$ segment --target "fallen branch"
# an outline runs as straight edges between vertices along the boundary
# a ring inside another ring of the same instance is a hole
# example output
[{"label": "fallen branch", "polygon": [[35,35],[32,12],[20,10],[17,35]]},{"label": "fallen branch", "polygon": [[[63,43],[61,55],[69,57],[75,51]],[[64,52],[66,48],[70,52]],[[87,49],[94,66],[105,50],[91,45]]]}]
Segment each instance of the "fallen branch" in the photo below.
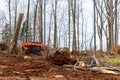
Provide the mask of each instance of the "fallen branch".
[{"label": "fallen branch", "polygon": [[94,54],[92,57],[93,58],[95,62],[98,67],[101,66],[102,66],[99,62],[95,56]]},{"label": "fallen branch", "polygon": [[83,67],[82,67],[71,65],[63,65],[63,67],[68,68],[72,68],[80,70],[86,70],[84,71],[89,70],[87,68]]},{"label": "fallen branch", "polygon": [[97,72],[111,74],[120,75],[120,72],[115,69],[116,68],[106,67],[92,67],[90,68],[86,67],[82,67],[71,65],[63,65],[63,67],[67,68],[71,68],[81,70],[88,71]]},{"label": "fallen branch", "polygon": [[[95,72],[106,73],[111,74],[120,75],[120,72],[114,71],[113,72],[112,68],[102,67],[91,67],[93,68],[89,68],[89,70]],[[111,69],[111,70],[110,71],[110,69]]]}]

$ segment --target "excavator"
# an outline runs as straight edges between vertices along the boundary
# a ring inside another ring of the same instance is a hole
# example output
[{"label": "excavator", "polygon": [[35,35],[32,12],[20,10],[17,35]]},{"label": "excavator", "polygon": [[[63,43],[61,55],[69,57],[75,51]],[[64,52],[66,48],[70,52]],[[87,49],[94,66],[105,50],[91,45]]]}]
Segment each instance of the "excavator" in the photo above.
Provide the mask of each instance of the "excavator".
[{"label": "excavator", "polygon": [[45,48],[43,43],[37,42],[22,42],[22,53],[24,54],[35,53],[41,55],[42,55],[42,52]]}]

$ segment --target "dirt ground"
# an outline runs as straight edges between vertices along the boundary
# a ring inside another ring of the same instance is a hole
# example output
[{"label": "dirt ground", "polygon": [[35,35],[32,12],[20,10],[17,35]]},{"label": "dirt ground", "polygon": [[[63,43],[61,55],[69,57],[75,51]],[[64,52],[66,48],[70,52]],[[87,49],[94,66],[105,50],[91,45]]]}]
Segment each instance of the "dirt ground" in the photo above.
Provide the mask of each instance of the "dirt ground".
[{"label": "dirt ground", "polygon": [[[44,56],[40,56],[35,54],[31,54],[29,55],[25,55],[21,57],[17,58],[18,57],[9,57],[1,55],[0,56],[0,80],[120,80],[120,76],[117,75],[103,74],[95,72],[86,71],[78,70],[73,69],[65,68],[62,66],[57,66],[52,64],[48,61],[46,60]],[[4,54],[2,53],[0,53],[0,54]]]}]

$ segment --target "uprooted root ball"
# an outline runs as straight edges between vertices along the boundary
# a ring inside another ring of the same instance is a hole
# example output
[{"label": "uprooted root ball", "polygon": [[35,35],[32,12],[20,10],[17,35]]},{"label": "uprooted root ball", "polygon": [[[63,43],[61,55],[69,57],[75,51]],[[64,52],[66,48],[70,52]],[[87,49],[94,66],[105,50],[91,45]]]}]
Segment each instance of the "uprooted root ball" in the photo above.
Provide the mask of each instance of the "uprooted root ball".
[{"label": "uprooted root ball", "polygon": [[75,63],[77,60],[74,55],[73,55],[69,53],[59,51],[55,51],[57,52],[53,54],[55,55],[51,55],[47,56],[47,60],[48,60],[55,64],[55,65],[59,65],[70,64],[75,64]]}]

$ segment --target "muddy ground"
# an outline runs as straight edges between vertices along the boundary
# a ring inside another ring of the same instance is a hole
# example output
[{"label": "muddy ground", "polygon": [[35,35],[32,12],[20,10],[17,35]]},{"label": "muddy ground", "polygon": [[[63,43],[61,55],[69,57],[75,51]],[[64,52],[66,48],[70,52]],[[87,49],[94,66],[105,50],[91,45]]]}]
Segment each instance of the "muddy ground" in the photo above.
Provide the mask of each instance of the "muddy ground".
[{"label": "muddy ground", "polygon": [[[46,60],[44,56],[40,56],[35,54],[32,54],[28,55],[24,55],[21,57],[12,57],[8,56],[0,55],[0,80],[120,80],[120,76],[116,75],[107,74],[103,74],[95,72],[85,71],[81,70],[77,70],[73,69],[65,68],[63,66],[59,66],[51,64],[50,62]],[[2,54],[4,53],[0,53],[1,54]]]}]

